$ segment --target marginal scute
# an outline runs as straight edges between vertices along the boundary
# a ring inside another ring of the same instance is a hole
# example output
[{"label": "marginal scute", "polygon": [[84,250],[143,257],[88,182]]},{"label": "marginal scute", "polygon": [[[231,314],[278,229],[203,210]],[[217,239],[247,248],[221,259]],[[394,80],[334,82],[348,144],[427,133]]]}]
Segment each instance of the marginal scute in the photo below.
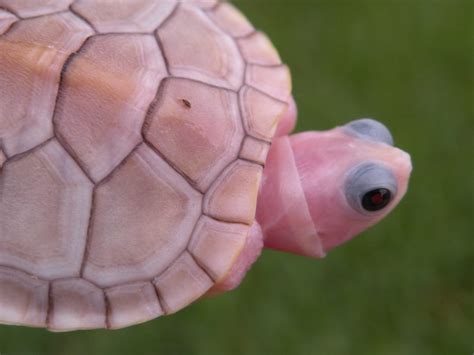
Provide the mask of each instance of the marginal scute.
[{"label": "marginal scute", "polygon": [[107,176],[130,152],[141,140],[141,130],[148,108],[156,93],[157,88],[161,80],[166,74],[166,68],[155,39],[150,35],[105,35],[91,38],[80,52],[70,63],[65,72],[58,100],[55,118],[57,132],[72,150],[82,166],[94,181],[98,182]]},{"label": "marginal scute", "polygon": [[205,191],[215,179],[220,172],[231,162],[237,158],[243,134],[237,98],[235,93],[196,82],[184,79],[168,79],[163,84],[158,101],[150,114],[145,131],[145,138],[175,166],[193,181],[201,191]]},{"label": "marginal scute", "polygon": [[108,324],[111,329],[116,329],[144,322],[155,318],[163,314],[154,286],[149,282],[134,283],[116,286],[105,290],[106,296],[108,300]]},{"label": "marginal scute", "polygon": [[291,92],[292,86],[290,72],[286,65],[276,66],[263,66],[254,64],[247,66],[246,75],[246,84],[254,87],[279,100],[288,102]]},{"label": "marginal scute", "polygon": [[201,267],[197,264],[193,258],[188,252],[184,252],[179,258],[172,263],[170,267],[153,281],[162,302],[162,306],[167,314],[174,313],[196,300],[212,287],[213,282]]},{"label": "marginal scute", "polygon": [[246,160],[252,161],[258,164],[264,165],[270,148],[270,144],[256,139],[248,136],[244,140],[240,153],[239,157]]},{"label": "marginal scute", "polygon": [[176,5],[176,0],[155,1],[145,0],[123,1],[97,0],[78,0],[72,5],[73,10],[80,14],[90,22],[101,33],[113,32],[132,33],[149,33],[156,29],[171,13]]},{"label": "marginal scute", "polygon": [[25,156],[9,160],[3,167],[0,177],[0,264],[16,268],[45,279],[75,276],[79,275],[85,244],[92,197],[92,184],[84,175],[78,166],[67,154],[57,141],[53,140]]},{"label": "marginal scute", "polygon": [[132,282],[154,277],[164,270],[186,247],[195,224],[201,213],[202,195],[191,188],[184,178],[177,173],[146,145],[142,144],[108,180],[98,186],[95,193],[95,205],[91,228],[90,242],[83,277],[103,287],[107,287],[127,282]]},{"label": "marginal scute", "polygon": [[241,224],[233,224],[218,221],[205,216],[202,216],[196,227],[188,249],[198,262],[212,277],[215,282],[219,282],[229,271],[244,247],[249,228],[248,226]]},{"label": "marginal scute", "polygon": [[244,58],[247,62],[252,64],[269,65],[277,65],[281,64],[281,60],[277,51],[270,40],[264,33],[260,32],[256,32],[248,36],[237,40]]},{"label": "marginal scute", "polygon": [[205,213],[219,220],[228,222],[241,223],[250,225],[254,220],[256,209],[256,201],[262,175],[262,167],[258,165],[240,160],[238,160],[226,169],[213,184],[205,196],[203,208]]},{"label": "marginal scute", "polygon": [[249,86],[244,86],[240,92],[240,103],[242,111],[242,116],[245,129],[248,134],[257,138],[269,141],[272,139],[275,133],[279,122],[282,116],[288,110],[288,104],[285,103],[270,97]]},{"label": "marginal scute", "polygon": [[0,323],[18,325],[26,325],[36,327],[44,327],[46,324],[48,305],[48,283],[30,275],[20,271],[5,267],[0,267]]},{"label": "marginal scute", "polygon": [[236,45],[232,38],[219,29],[205,13],[195,7],[182,5],[178,9],[168,21],[164,23],[157,33],[162,43],[171,74],[175,76],[191,78],[211,84],[236,90],[241,86],[244,74],[244,63]]},{"label": "marginal scute", "polygon": [[101,289],[83,279],[75,278],[73,279],[66,279],[53,281],[50,289],[51,308],[49,312],[49,316],[48,329],[55,331],[65,331],[85,329],[106,328],[106,309],[104,293]]},{"label": "marginal scute", "polygon": [[70,14],[61,14],[48,16],[21,21],[17,24],[0,39],[0,75],[1,79],[0,84],[0,138],[2,138],[5,151],[11,156],[24,152],[42,143],[53,135],[52,119],[58,87],[61,70],[69,54],[78,49],[83,42],[93,31],[82,21]]},{"label": "marginal scute", "polygon": [[10,27],[13,23],[17,21],[17,17],[12,14],[9,12],[2,10],[0,10],[0,35],[6,32]]},{"label": "marginal scute", "polygon": [[253,27],[245,16],[236,8],[232,4],[228,3],[222,3],[209,13],[211,17],[219,27],[227,33],[234,37],[238,37],[245,36],[250,34],[254,31]]},{"label": "marginal scute", "polygon": [[61,11],[67,10],[69,6],[74,0],[6,0],[0,0],[0,6],[12,11],[21,17],[26,18],[28,17],[39,16]]}]

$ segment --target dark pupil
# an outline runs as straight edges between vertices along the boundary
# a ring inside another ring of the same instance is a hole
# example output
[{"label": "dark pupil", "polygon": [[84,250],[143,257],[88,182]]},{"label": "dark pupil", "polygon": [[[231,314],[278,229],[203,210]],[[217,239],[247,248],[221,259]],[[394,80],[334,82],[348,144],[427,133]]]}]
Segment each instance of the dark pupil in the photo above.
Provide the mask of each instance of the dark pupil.
[{"label": "dark pupil", "polygon": [[391,196],[391,192],[387,189],[383,188],[379,188],[368,192],[363,196],[362,201],[362,205],[365,210],[370,211],[377,211],[383,208],[390,202]]}]

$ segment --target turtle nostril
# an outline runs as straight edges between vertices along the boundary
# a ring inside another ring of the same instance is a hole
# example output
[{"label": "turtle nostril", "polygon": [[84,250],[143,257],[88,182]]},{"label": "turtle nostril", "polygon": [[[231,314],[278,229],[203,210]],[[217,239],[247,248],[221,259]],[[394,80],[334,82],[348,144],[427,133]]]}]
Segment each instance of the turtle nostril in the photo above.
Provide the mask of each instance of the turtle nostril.
[{"label": "turtle nostril", "polygon": [[393,146],[394,144],[393,138],[389,130],[386,126],[379,122],[373,119],[367,118],[362,119],[354,120],[344,126],[349,132],[356,135],[361,138],[369,139],[375,141],[382,142]]}]

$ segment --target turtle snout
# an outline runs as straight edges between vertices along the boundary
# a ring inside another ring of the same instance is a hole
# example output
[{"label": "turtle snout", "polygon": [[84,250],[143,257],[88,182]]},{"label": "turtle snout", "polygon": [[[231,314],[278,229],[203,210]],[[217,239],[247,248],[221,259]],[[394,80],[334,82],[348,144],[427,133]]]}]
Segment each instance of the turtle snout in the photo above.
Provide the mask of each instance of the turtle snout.
[{"label": "turtle snout", "polygon": [[362,138],[384,143],[393,146],[394,142],[393,138],[388,128],[383,124],[373,119],[369,118],[364,118],[362,119],[354,120],[344,126],[344,127],[348,133],[354,134],[360,138]]}]

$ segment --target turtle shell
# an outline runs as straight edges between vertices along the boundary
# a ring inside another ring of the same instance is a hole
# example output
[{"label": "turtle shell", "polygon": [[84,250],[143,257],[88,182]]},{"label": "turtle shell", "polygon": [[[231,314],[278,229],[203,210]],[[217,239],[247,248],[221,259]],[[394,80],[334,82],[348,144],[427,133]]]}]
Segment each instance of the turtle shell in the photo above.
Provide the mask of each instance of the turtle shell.
[{"label": "turtle shell", "polygon": [[0,323],[24,325],[60,330],[124,327],[178,311],[200,297],[226,276],[242,249],[255,216],[256,200],[264,162],[279,119],[286,110],[291,88],[289,72],[266,36],[256,30],[232,5],[211,0],[120,0],[0,0]]}]

